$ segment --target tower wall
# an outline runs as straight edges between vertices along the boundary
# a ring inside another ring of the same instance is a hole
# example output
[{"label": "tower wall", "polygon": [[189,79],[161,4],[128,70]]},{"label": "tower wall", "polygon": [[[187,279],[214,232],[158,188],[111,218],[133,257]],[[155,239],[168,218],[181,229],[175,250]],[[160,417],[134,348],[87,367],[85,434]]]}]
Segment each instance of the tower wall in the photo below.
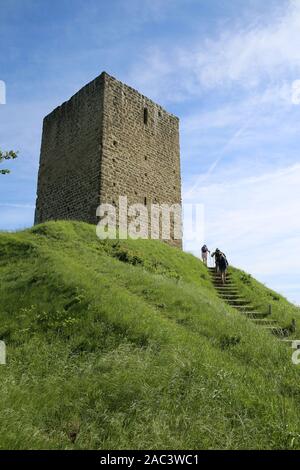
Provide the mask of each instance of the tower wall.
[{"label": "tower wall", "polygon": [[99,204],[101,158],[102,144],[102,121],[104,90],[104,76],[102,75],[74,95],[71,99],[57,108],[44,119],[39,172],[37,198],[35,217],[35,224],[51,220],[78,220],[93,223],[97,223],[96,209]]},{"label": "tower wall", "polygon": [[[130,87],[118,81],[106,73],[102,73],[99,77],[82,89],[67,102],[53,111],[44,121],[38,187],[38,192],[35,222],[39,223],[47,220],[68,219],[97,223],[96,210],[99,203],[109,203],[117,206],[119,196],[127,196],[128,204],[139,203],[148,207],[152,204],[181,204],[180,156],[179,145],[179,118],[167,113],[164,109]],[[176,240],[174,244],[181,247],[181,240]]]},{"label": "tower wall", "polygon": [[[111,77],[107,76],[105,86],[103,134],[103,148],[101,182],[101,198],[109,202],[113,200],[116,194],[126,194],[130,203],[144,203],[145,196],[148,202],[175,203],[181,203],[180,163],[179,146],[179,122],[178,118],[169,114],[158,105],[136,91]],[[144,121],[145,111],[147,115],[147,125]]]}]

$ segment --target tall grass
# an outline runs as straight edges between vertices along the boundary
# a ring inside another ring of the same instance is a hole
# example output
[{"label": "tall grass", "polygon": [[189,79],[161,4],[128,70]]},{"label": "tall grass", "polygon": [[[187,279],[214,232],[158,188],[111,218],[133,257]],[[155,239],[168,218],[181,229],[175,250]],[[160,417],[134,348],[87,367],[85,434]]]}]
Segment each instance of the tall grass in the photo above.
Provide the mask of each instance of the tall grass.
[{"label": "tall grass", "polygon": [[[300,398],[299,369],[291,363],[291,352],[275,338],[237,313],[218,299],[206,270],[196,258],[157,241],[98,241],[94,227],[82,223],[52,222],[18,233],[0,235],[0,339],[6,340],[9,364],[0,367],[0,449],[95,449],[170,448],[183,449],[300,448],[299,410]],[[265,306],[270,301],[280,303],[286,311],[284,321],[291,317],[299,318],[299,311],[283,299],[273,301],[269,290],[252,280],[256,288],[249,289],[241,277],[243,273],[234,270],[236,280],[250,297]]]}]

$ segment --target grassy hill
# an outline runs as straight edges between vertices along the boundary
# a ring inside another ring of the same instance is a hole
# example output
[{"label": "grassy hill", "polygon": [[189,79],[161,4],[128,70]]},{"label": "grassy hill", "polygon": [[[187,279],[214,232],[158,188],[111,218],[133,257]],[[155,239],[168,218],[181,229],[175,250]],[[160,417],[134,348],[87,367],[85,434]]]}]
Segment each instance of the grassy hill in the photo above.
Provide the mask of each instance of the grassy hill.
[{"label": "grassy hill", "polygon": [[[94,227],[83,223],[51,222],[14,234],[0,233],[0,338],[7,343],[8,364],[0,366],[0,448],[94,449],[169,448],[181,449],[300,448],[300,369],[291,362],[292,350],[220,300],[202,263],[196,258],[157,241],[98,241]],[[294,317],[300,326],[299,309],[243,272],[233,269],[232,275],[244,295],[264,310],[273,305],[273,317],[284,325]]]}]

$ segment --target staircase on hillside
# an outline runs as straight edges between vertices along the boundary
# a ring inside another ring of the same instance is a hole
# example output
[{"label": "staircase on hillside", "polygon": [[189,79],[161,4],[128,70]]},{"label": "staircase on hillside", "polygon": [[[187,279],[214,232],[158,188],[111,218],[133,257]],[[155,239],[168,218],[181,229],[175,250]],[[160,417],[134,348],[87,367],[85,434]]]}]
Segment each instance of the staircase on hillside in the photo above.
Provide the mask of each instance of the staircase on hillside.
[{"label": "staircase on hillside", "polygon": [[216,272],[215,268],[208,268],[211,278],[220,298],[225,302],[236,309],[241,314],[247,317],[251,321],[269,331],[281,339],[285,341],[284,338],[294,332],[292,326],[287,328],[283,328],[278,324],[277,320],[270,319],[271,311],[265,312],[257,310],[248,300],[241,296],[233,281],[231,273],[227,273],[226,283],[223,285],[220,274]]}]

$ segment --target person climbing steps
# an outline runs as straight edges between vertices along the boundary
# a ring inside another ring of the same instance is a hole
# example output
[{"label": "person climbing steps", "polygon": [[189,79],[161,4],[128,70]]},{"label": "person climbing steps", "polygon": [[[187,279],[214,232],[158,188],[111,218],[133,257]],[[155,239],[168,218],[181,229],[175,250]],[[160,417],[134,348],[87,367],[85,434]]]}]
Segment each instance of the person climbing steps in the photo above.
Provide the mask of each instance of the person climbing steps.
[{"label": "person climbing steps", "polygon": [[210,255],[210,250],[208,248],[206,244],[204,245],[203,246],[201,250],[202,256],[202,260],[206,267],[208,264],[208,252]]},{"label": "person climbing steps", "polygon": [[227,260],[226,255],[223,253],[221,253],[219,259],[219,271],[221,275],[222,284],[225,285],[228,266],[229,264]]},{"label": "person climbing steps", "polygon": [[228,267],[229,263],[228,263],[226,255],[217,248],[213,254],[212,253],[212,258],[215,258],[215,267],[216,273],[220,272],[223,285],[226,281],[226,274]]}]

